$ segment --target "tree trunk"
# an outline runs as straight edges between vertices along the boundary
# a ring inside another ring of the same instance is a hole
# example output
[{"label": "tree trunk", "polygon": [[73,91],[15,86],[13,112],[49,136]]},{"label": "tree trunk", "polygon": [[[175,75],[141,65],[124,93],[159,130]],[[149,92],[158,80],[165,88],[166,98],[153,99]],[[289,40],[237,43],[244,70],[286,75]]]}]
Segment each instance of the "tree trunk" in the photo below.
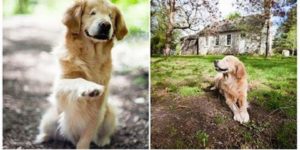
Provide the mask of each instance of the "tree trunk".
[{"label": "tree trunk", "polygon": [[270,36],[270,22],[269,24],[270,20],[268,18],[267,22],[267,26],[266,37],[266,46],[265,53],[265,57],[268,57],[270,48],[270,44],[269,40]]},{"label": "tree trunk", "polygon": [[267,24],[266,27],[267,25],[266,38],[266,42],[265,57],[268,57],[269,53],[270,55],[271,45],[270,41],[271,35],[270,37],[271,31],[270,33],[271,21],[271,12],[272,4],[272,0],[264,0],[264,11]]},{"label": "tree trunk", "polygon": [[169,56],[170,54],[171,49],[171,45],[173,33],[174,27],[173,28],[173,23],[175,8],[175,0],[170,0],[168,6],[169,4],[168,17],[168,23],[166,35],[166,40],[164,52],[164,56]]}]

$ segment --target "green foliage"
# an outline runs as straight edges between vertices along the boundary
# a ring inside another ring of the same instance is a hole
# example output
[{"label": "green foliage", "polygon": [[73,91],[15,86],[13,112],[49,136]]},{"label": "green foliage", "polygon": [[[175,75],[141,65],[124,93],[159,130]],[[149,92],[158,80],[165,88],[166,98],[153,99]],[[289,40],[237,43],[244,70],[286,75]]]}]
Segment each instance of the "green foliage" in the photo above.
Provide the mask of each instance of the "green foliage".
[{"label": "green foliage", "polygon": [[182,149],[187,146],[185,144],[182,140],[179,139],[176,139],[175,144],[175,148],[178,149]]},{"label": "green foliage", "polygon": [[[66,8],[74,1],[72,0],[4,0],[4,17],[8,17],[22,14],[43,16],[52,17],[61,17],[62,13],[65,12]],[[114,3],[120,8],[124,15],[127,25],[129,29],[129,35],[139,35],[148,36],[149,22],[149,18],[150,8],[148,0],[112,0],[113,4]]]},{"label": "green foliage", "polygon": [[194,96],[198,95],[201,91],[198,87],[192,87],[184,86],[179,88],[179,92],[181,96]]},{"label": "green foliage", "polygon": [[233,20],[241,17],[241,14],[238,12],[234,12],[230,13],[227,17],[224,18],[231,20]]},{"label": "green foliage", "polygon": [[[167,15],[168,16],[165,9],[161,9],[152,14],[151,19],[151,55],[159,55],[163,54],[163,50],[165,47],[166,39],[167,25],[168,19]],[[172,36],[171,39],[171,50],[173,50],[172,54],[173,53],[178,53],[178,46],[180,42],[178,36],[179,38],[181,34],[179,30],[173,30]]]},{"label": "green foliage", "polygon": [[202,144],[199,144],[203,147],[206,147],[208,140],[209,135],[203,131],[201,130],[199,130],[199,132],[198,130],[195,136],[195,138]]},{"label": "green foliage", "polygon": [[279,142],[278,148],[290,149],[294,149],[297,144],[297,137],[296,135],[297,131],[297,127],[296,123],[292,122],[287,122],[283,124],[283,125],[280,129],[277,134],[277,138],[278,144]]},{"label": "green foliage", "polygon": [[287,19],[280,27],[277,32],[274,40],[273,47],[275,50],[275,52],[281,53],[282,50],[286,49],[294,51],[297,49],[297,30],[296,23],[297,25],[296,14],[297,16],[296,8],[298,7],[293,7],[288,14]]},{"label": "green foliage", "polygon": [[133,84],[140,87],[146,87],[148,83],[148,78],[146,78],[143,76],[139,76],[137,77],[133,80]]},{"label": "green foliage", "polygon": [[216,117],[215,115],[214,121],[217,125],[222,124],[224,123],[226,118],[222,115],[217,115]]},{"label": "green foliage", "polygon": [[245,140],[245,141],[249,142],[253,140],[253,138],[251,132],[245,131],[244,132],[243,136]]},{"label": "green foliage", "polygon": [[[164,23],[161,22],[167,22],[166,12],[163,10],[159,10],[159,11],[153,14],[152,18],[156,19],[157,23],[158,24],[154,27],[155,26],[151,26],[151,54],[162,54],[165,45],[166,39],[166,34],[165,34],[167,29],[167,25]],[[153,19],[152,21],[154,21]]]}]

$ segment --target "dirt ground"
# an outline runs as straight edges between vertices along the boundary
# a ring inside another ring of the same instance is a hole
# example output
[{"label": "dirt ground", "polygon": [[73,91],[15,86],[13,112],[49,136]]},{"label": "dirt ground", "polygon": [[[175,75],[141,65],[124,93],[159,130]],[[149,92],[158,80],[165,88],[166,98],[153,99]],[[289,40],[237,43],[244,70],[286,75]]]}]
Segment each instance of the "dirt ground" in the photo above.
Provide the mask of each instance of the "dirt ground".
[{"label": "dirt ground", "polygon": [[215,92],[207,91],[205,96],[184,98],[173,95],[165,97],[166,91],[162,90],[158,92],[156,89],[156,94],[152,94],[151,105],[151,148],[222,148],[232,148],[236,149],[243,148],[276,148],[276,133],[284,122],[287,121],[283,115],[279,112],[270,112],[259,106],[254,103],[250,103],[250,107],[249,111],[251,122],[247,124],[241,124],[233,120],[233,115],[227,106],[223,97]]},{"label": "dirt ground", "polygon": [[[46,99],[49,94],[55,74],[56,68],[53,57],[50,53],[51,49],[57,42],[61,35],[62,27],[60,21],[38,18],[39,19],[29,16],[18,16],[4,20],[4,42],[3,40],[4,47],[3,58],[4,68],[3,86],[4,90],[3,111],[3,148],[12,148],[10,149],[23,148],[29,149],[36,148],[74,148],[74,146],[68,142],[64,141],[51,141],[43,144],[35,145],[32,142],[38,132],[37,127],[43,113],[49,104]],[[119,124],[117,132],[112,138],[111,144],[102,148],[140,148],[138,149],[148,148],[148,72],[147,49],[141,50],[144,45],[138,45],[132,44],[132,39],[127,39],[126,41],[118,43],[113,51],[114,65],[115,67],[111,81],[110,88],[111,93],[109,100],[118,107]],[[140,60],[141,64],[132,63]],[[99,148],[92,144],[91,148]],[[143,44],[146,42],[138,42]]]}]

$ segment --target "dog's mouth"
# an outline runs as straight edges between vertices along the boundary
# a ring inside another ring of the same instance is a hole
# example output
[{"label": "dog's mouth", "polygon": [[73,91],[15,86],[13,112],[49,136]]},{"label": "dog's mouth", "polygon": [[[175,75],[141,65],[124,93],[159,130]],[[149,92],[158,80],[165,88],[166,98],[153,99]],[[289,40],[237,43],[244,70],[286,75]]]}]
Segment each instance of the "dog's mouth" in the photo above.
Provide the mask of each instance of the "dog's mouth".
[{"label": "dog's mouth", "polygon": [[228,68],[222,68],[217,65],[215,65],[215,70],[219,72],[224,72],[228,71]]},{"label": "dog's mouth", "polygon": [[85,33],[87,36],[97,40],[105,41],[109,40],[109,38],[108,34],[98,34],[93,36],[89,34],[90,33],[86,30],[85,29]]}]

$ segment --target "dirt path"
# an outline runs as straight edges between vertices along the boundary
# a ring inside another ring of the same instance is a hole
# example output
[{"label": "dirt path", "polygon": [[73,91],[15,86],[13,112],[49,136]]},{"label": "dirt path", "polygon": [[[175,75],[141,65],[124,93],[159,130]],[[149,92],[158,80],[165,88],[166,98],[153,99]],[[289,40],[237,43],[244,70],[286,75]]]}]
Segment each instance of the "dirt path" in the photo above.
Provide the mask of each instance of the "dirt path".
[{"label": "dirt path", "polygon": [[[51,141],[43,144],[35,145],[32,143],[37,133],[37,129],[40,119],[48,104],[46,99],[50,92],[56,69],[53,59],[49,52],[60,36],[61,30],[60,21],[38,19],[28,16],[16,17],[4,20],[4,55],[3,59],[4,67],[4,78],[3,125],[3,148],[9,148],[13,149],[20,148],[46,148],[50,149],[55,148],[75,148],[72,144],[62,141]],[[146,63],[139,66],[135,63],[132,63],[130,59],[125,58],[119,56],[129,56],[133,52],[139,54],[131,60],[142,59],[148,56],[146,52],[139,49],[143,46],[131,44],[130,40],[120,43],[114,50],[113,57],[118,58],[114,60],[114,64],[115,68],[111,82],[110,87],[111,92],[110,99],[119,109],[119,124],[117,132],[113,137],[110,145],[103,148],[148,148],[148,82],[148,75]],[[91,148],[98,148],[94,144]],[[131,51],[126,50],[131,47]],[[135,82],[140,81],[147,81],[145,82]]]},{"label": "dirt path", "polygon": [[225,103],[224,98],[215,93],[209,92],[205,96],[197,97],[190,97],[186,98],[174,96],[166,97],[153,97],[151,111],[152,111],[151,118],[152,125],[151,130],[151,148],[276,148],[276,134],[281,125],[286,121],[281,114],[267,111],[263,108],[253,103],[250,104],[249,114],[251,118],[251,122],[243,125],[233,120],[233,115]]}]

